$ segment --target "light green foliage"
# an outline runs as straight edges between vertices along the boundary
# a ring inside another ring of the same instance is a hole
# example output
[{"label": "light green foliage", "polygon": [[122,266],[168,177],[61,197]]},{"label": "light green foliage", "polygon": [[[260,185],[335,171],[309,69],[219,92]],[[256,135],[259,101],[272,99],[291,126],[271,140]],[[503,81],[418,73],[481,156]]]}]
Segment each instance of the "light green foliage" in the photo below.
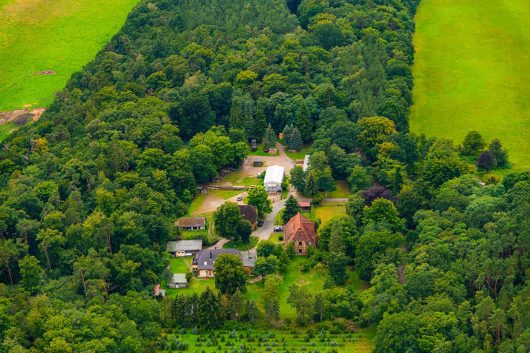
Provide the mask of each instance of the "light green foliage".
[{"label": "light green foliage", "polygon": [[521,30],[530,21],[530,3],[525,0],[515,0],[507,3],[494,0],[453,0],[443,1],[427,0],[421,1],[416,18],[416,33],[414,39],[416,54],[414,62],[414,105],[411,110],[410,123],[412,131],[433,136],[452,138],[461,142],[468,131],[477,130],[488,140],[498,137],[505,145],[515,168],[527,168],[530,164],[530,130],[528,124],[530,117],[530,103],[527,98],[530,94],[530,83],[527,78],[530,67],[530,60],[505,60],[511,58],[524,57],[530,50],[530,31]]},{"label": "light green foliage", "polygon": [[266,278],[261,300],[264,310],[265,316],[267,321],[271,326],[275,326],[278,324],[280,317],[280,292],[278,282],[279,284],[279,278],[274,276],[269,276]]},{"label": "light green foliage", "polygon": [[272,203],[268,197],[268,193],[262,185],[252,188],[248,193],[248,197],[247,201],[249,205],[255,206],[258,212],[259,217],[262,218],[264,217],[272,211]]}]

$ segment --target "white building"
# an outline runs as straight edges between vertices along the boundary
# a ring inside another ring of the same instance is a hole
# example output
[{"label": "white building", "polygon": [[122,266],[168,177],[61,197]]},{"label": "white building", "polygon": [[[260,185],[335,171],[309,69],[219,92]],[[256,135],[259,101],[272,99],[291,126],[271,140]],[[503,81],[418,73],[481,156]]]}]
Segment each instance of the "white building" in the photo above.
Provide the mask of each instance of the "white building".
[{"label": "white building", "polygon": [[309,163],[310,155],[305,155],[303,164],[303,168],[302,166],[304,172],[306,172],[309,166]]},{"label": "white building", "polygon": [[267,191],[272,192],[278,192],[282,191],[281,185],[284,177],[285,168],[277,165],[273,165],[266,169],[266,173],[264,179],[264,186]]}]

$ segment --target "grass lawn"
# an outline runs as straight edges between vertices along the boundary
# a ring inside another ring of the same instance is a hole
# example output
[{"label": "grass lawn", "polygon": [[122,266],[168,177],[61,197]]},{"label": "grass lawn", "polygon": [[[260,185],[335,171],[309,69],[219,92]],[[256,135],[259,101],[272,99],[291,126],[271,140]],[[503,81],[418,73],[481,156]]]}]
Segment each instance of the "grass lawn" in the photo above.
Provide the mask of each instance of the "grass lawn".
[{"label": "grass lawn", "polygon": [[[16,109],[28,104],[38,107],[50,105],[56,92],[63,88],[70,75],[94,58],[95,54],[101,49],[120,28],[131,10],[139,0],[0,0],[0,111]],[[45,70],[52,70],[56,73],[52,75],[35,74]]]},{"label": "grass lawn", "polygon": [[348,198],[352,196],[353,195],[351,191],[347,182],[343,180],[335,180],[336,190],[331,192],[327,192],[325,196],[331,198]]},{"label": "grass lawn", "polygon": [[312,207],[311,211],[307,211],[301,212],[307,217],[313,219],[319,218],[322,225],[326,223],[334,217],[344,215],[346,214],[346,209],[344,204],[325,203],[319,206]]},{"label": "grass lawn", "polygon": [[530,2],[526,0],[499,1],[495,0],[422,0],[416,16],[416,34],[414,40],[416,53],[414,69],[415,83],[413,96],[415,104],[412,108],[410,118],[411,131],[432,136],[443,136],[455,139],[455,143],[461,143],[466,133],[471,130],[478,130],[488,141],[495,137],[499,138],[510,154],[510,159],[515,169],[528,168],[530,164],[530,82],[527,75],[530,71],[530,32],[527,27],[530,22]]},{"label": "grass lawn", "polygon": [[187,352],[194,353],[205,353],[234,352],[243,346],[249,351],[258,353],[265,352],[312,352],[328,353],[334,351],[341,353],[371,353],[374,347],[373,342],[375,330],[371,328],[349,333],[343,332],[320,331],[316,328],[310,333],[307,328],[285,329],[267,329],[245,325],[243,329],[235,330],[217,330],[213,332],[197,334],[192,334],[190,329],[184,332],[170,334],[168,338],[169,343],[176,339],[189,345]]},{"label": "grass lawn", "polygon": [[206,193],[198,193],[193,200],[188,210],[188,214],[191,215],[200,208],[200,207],[203,203],[206,197]]},{"label": "grass lawn", "polygon": [[210,278],[206,279],[193,277],[187,288],[171,289],[173,288],[166,288],[167,295],[173,298],[178,294],[185,294],[187,295],[195,293],[202,293],[208,287],[215,290],[215,282],[214,278]]},{"label": "grass lawn", "polygon": [[12,123],[8,123],[6,124],[0,124],[0,142],[6,138],[10,133],[13,129],[16,129],[16,125]]},{"label": "grass lawn", "polygon": [[225,190],[215,189],[213,190],[208,190],[208,194],[209,193],[224,200],[226,200],[244,192],[244,190]]},{"label": "grass lawn", "polygon": [[268,240],[274,243],[284,243],[284,232],[272,232]]},{"label": "grass lawn", "polygon": [[255,176],[248,176],[246,171],[240,169],[229,173],[224,177],[221,183],[229,183],[233,185],[240,186],[262,185],[262,180]]},{"label": "grass lawn", "polygon": [[191,266],[192,256],[188,256],[186,257],[172,257],[170,260],[170,269],[171,273],[186,273],[191,272]]},{"label": "grass lawn", "polygon": [[258,144],[257,146],[257,150],[253,152],[251,150],[248,155],[251,156],[273,156],[278,154],[278,152],[275,154],[271,154],[267,152],[264,152],[263,148],[263,144]]},{"label": "grass lawn", "polygon": [[228,243],[224,244],[223,248],[236,249],[244,251],[250,250],[256,246],[259,240],[260,239],[254,236],[250,236],[250,240],[248,243],[244,243],[240,241],[229,241]]},{"label": "grass lawn", "polygon": [[305,156],[306,155],[311,153],[312,148],[310,145],[304,147],[299,151],[294,152],[290,152],[287,150],[285,150],[285,152],[287,155],[287,156],[296,161],[297,160],[303,160]]}]

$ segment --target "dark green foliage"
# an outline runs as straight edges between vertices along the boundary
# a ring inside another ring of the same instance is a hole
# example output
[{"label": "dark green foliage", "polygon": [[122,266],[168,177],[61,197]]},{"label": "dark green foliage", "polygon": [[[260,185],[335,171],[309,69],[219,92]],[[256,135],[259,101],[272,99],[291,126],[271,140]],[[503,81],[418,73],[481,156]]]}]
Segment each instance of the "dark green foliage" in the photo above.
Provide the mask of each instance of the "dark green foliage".
[{"label": "dark green foliage", "polygon": [[486,143],[484,139],[478,131],[470,131],[465,137],[462,146],[462,155],[477,158],[483,150],[486,145]]},{"label": "dark green foliage", "polygon": [[286,201],[285,205],[285,209],[283,210],[282,217],[283,224],[285,224],[294,216],[299,212],[302,210],[298,204],[298,202],[294,197],[290,196],[289,197]]},{"label": "dark green foliage", "polygon": [[219,207],[214,213],[213,218],[215,226],[216,232],[221,236],[231,240],[241,240],[238,230],[241,225],[242,217],[240,213],[239,207],[236,203],[232,202],[226,202]]},{"label": "dark green foliage", "polygon": [[[153,1],[140,3],[130,15],[123,28],[83,71],[74,75],[39,122],[21,128],[5,140],[0,152],[0,281],[9,285],[0,285],[0,351],[73,352],[91,350],[111,353],[156,351],[162,326],[214,329],[229,317],[238,320],[238,309],[252,323],[260,318],[256,303],[233,300],[226,313],[226,299],[207,289],[204,294],[157,301],[149,297],[154,284],[160,282],[167,263],[161,255],[167,240],[176,237],[172,222],[186,213],[199,184],[210,182],[224,169],[238,167],[248,151],[248,138],[256,138],[270,148],[275,147],[276,133],[289,124],[301,134],[287,148],[299,149],[302,143],[313,142],[310,171],[293,168],[291,183],[300,191],[313,195],[334,189],[334,178],[350,179],[353,189],[365,189],[346,204],[348,215],[322,227],[320,249],[312,250],[311,262],[326,261],[332,281],[341,285],[350,265],[372,284],[359,297],[351,287],[330,286],[301,307],[299,288],[293,288],[291,303],[298,308],[314,308],[312,314],[301,313],[300,322],[343,318],[362,325],[378,324],[375,352],[520,352],[527,350],[529,293],[528,284],[529,173],[508,174],[500,184],[480,185],[470,166],[487,147],[478,133],[468,135],[460,151],[449,141],[408,134],[407,111],[412,102],[413,20],[417,0],[339,1],[310,0],[268,1]],[[262,241],[257,249],[268,277],[260,300],[268,323],[280,324],[279,279],[269,273],[282,270],[293,250]],[[238,297],[237,290],[243,290],[247,276],[238,259],[217,274],[223,291]],[[249,235],[249,228],[232,206],[231,211],[215,220],[217,230],[233,238]],[[508,167],[507,154],[497,139],[488,146],[487,168]],[[186,349],[182,341],[173,348]]]},{"label": "dark green foliage", "polygon": [[501,142],[497,139],[493,139],[488,148],[489,153],[492,155],[494,162],[494,167],[503,168],[508,167],[509,165],[508,158],[508,154],[506,150],[502,148]]},{"label": "dark green foliage", "polygon": [[269,148],[274,148],[276,143],[276,135],[270,123],[269,124],[263,136],[263,140],[264,148],[271,149]]},{"label": "dark green foliage", "polygon": [[246,292],[246,280],[247,274],[243,266],[241,259],[235,255],[229,254],[221,254],[215,262],[215,280],[216,288],[222,293],[232,295],[238,290],[242,292]]}]

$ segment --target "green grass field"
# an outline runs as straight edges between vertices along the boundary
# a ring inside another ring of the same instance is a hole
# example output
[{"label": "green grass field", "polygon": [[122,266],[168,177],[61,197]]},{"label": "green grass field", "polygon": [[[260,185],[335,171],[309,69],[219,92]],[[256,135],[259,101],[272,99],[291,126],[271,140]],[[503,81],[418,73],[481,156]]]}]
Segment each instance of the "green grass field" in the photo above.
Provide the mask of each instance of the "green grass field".
[{"label": "green grass field", "polygon": [[[95,55],[121,27],[130,11],[139,0],[0,0],[0,111],[17,109],[29,104],[35,107],[46,106],[53,100],[54,93],[62,89],[71,74],[93,59]],[[55,75],[41,75],[37,73],[46,70],[55,70]]]},{"label": "green grass field", "polygon": [[530,32],[527,27],[530,22],[530,2],[526,0],[499,1],[495,0],[422,0],[416,18],[416,33],[414,41],[416,53],[414,72],[415,79],[414,100],[410,118],[411,130],[431,136],[443,136],[455,139],[455,143],[461,143],[466,133],[471,130],[478,130],[488,141],[497,136],[508,150],[515,169],[530,167],[530,79]]}]

